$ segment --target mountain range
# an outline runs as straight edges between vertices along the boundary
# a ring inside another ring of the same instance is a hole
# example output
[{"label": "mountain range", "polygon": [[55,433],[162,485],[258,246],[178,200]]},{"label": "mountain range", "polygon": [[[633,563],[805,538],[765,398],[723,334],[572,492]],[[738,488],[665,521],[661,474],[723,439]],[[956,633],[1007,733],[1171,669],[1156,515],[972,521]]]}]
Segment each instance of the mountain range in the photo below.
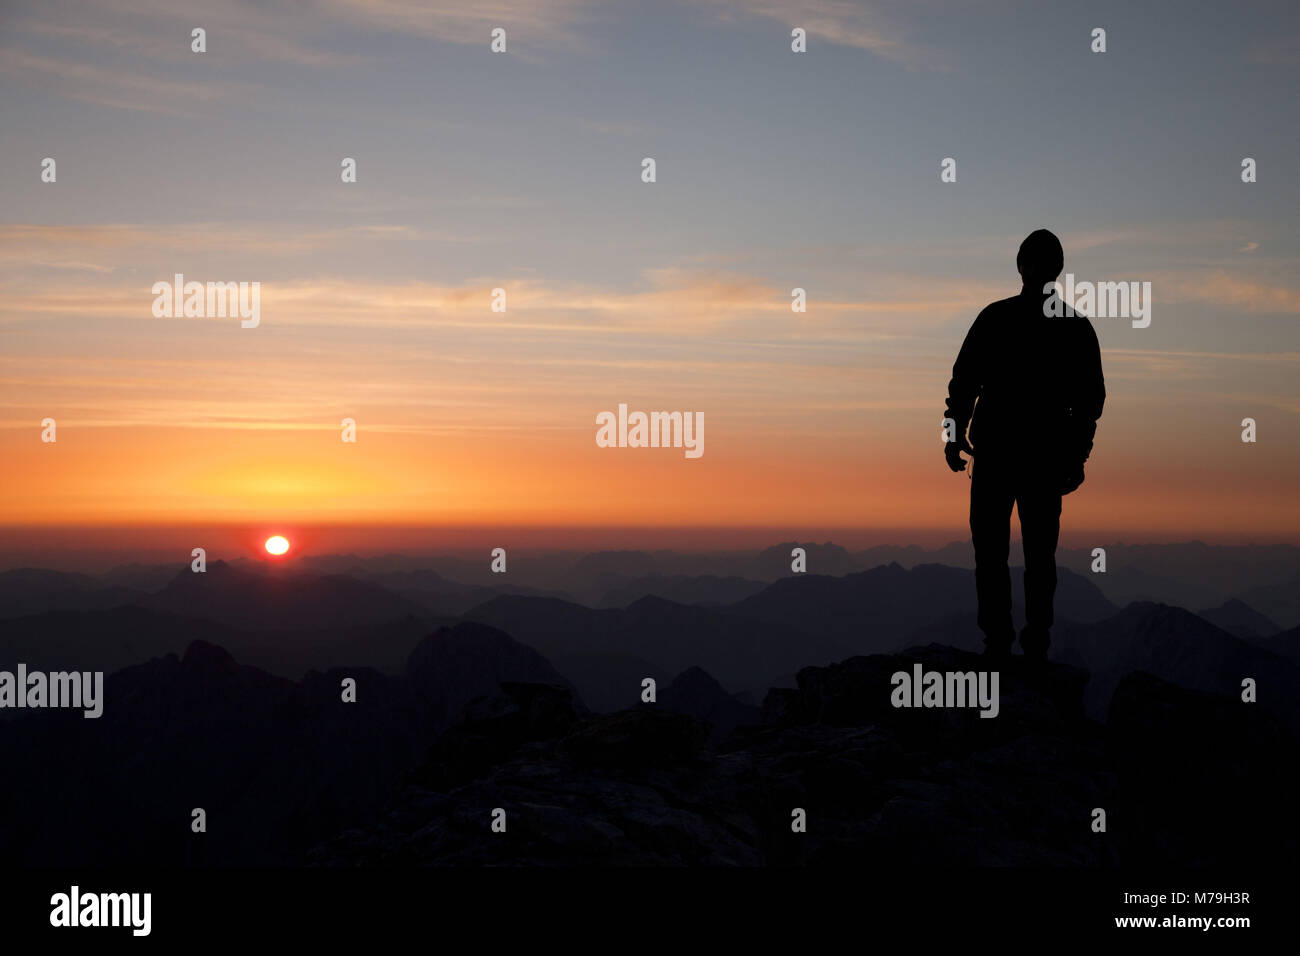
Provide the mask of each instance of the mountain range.
[{"label": "mountain range", "polygon": [[[1300,727],[1300,631],[1236,596],[1195,612],[1157,600],[1115,605],[1097,575],[1061,566],[1051,663],[1034,673],[1017,657],[1003,665],[1003,704],[997,721],[970,720],[961,713],[893,710],[881,675],[916,664],[982,669],[971,570],[924,561],[763,579],[740,574],[676,573],[664,553],[626,552],[578,562],[601,581],[576,588],[567,568],[544,586],[459,582],[405,558],[319,560],[271,569],[248,562],[210,562],[205,573],[135,567],[99,576],[27,569],[0,573],[0,668],[103,670],[108,674],[101,719],[60,711],[0,710],[0,761],[23,786],[4,788],[0,810],[24,826],[2,828],[0,854],[19,862],[75,866],[125,862],[208,865],[585,862],[839,865],[866,854],[900,863],[915,851],[955,864],[1111,865],[1116,862],[1252,862],[1298,848],[1275,768],[1291,768]],[[484,812],[509,805],[521,842],[483,840]],[[1195,843],[1196,807],[1211,798],[1236,816]],[[1098,839],[1079,816],[1102,804],[1126,821],[1113,836]],[[852,567],[854,554],[823,545],[809,551],[810,566]],[[817,823],[808,840],[791,840],[787,815],[802,806]],[[191,810],[205,809],[209,832],[191,833]],[[1249,811],[1229,780],[1255,787]],[[757,570],[788,549],[784,543],[752,561]],[[647,677],[658,685],[653,704],[642,699]],[[355,703],[342,699],[347,680],[355,681]],[[1248,679],[1258,700],[1242,699]]]}]

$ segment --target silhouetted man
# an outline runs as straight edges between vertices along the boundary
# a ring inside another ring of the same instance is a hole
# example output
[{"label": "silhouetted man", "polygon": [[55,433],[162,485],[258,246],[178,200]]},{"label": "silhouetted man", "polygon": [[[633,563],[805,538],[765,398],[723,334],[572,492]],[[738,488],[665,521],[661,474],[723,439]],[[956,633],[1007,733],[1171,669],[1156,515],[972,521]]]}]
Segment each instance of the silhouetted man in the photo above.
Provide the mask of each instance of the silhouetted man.
[{"label": "silhouetted man", "polygon": [[1083,482],[1083,466],[1090,454],[1105,395],[1098,341],[1090,321],[1060,302],[1045,304],[1063,267],[1063,251],[1057,236],[1042,228],[1030,234],[1021,245],[1016,260],[1023,284],[1020,295],[990,304],[979,315],[966,336],[952,371],[946,414],[953,422],[955,439],[945,444],[945,458],[954,473],[966,467],[961,453],[972,454],[970,524],[975,554],[978,620],[989,656],[1008,656],[1015,638],[1011,612],[1011,584],[1008,566],[1011,508],[1018,510],[1023,545],[1026,625],[1019,638],[1025,655],[1045,660],[1050,639],[1056,581],[1055,551],[1058,543],[1062,498]]}]

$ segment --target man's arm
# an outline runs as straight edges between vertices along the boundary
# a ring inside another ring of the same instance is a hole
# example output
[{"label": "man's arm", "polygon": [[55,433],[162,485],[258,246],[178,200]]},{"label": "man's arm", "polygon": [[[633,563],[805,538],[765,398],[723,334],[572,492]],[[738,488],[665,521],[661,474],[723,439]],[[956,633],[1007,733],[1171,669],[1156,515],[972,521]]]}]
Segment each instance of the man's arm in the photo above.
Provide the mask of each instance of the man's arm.
[{"label": "man's arm", "polygon": [[1070,415],[1074,444],[1080,465],[1087,461],[1092,449],[1098,420],[1102,413],[1106,395],[1100,355],[1099,343],[1094,329],[1088,319],[1083,319],[1079,347],[1076,386],[1076,392],[1071,400]]},{"label": "man's arm", "polygon": [[952,472],[960,472],[966,467],[960,452],[972,453],[966,438],[966,433],[982,384],[982,312],[969,329],[957,357],[949,384],[945,418],[953,419],[955,439],[945,443],[945,458]]},{"label": "man's arm", "polygon": [[949,383],[945,418],[951,418],[956,424],[956,434],[959,440],[964,443],[967,428],[982,385],[982,349],[981,345],[983,325],[981,314],[972,325],[965,338],[953,367],[953,373]]}]

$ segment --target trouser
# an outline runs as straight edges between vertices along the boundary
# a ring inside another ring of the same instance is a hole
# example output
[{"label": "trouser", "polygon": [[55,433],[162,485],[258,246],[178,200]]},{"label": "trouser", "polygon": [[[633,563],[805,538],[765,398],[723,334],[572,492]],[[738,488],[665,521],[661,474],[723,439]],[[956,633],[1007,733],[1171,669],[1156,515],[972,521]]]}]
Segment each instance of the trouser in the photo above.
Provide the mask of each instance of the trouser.
[{"label": "trouser", "polygon": [[975,554],[979,625],[985,636],[986,645],[1009,648],[1015,636],[1011,612],[1011,582],[1008,564],[1011,508],[1015,504],[1020,522],[1025,565],[1024,576],[1026,627],[1020,639],[1025,651],[1046,651],[1053,619],[1053,602],[1057,581],[1055,555],[1059,534],[1062,499],[1052,478],[1033,465],[1023,465],[1013,460],[984,457],[972,466],[970,524]]}]

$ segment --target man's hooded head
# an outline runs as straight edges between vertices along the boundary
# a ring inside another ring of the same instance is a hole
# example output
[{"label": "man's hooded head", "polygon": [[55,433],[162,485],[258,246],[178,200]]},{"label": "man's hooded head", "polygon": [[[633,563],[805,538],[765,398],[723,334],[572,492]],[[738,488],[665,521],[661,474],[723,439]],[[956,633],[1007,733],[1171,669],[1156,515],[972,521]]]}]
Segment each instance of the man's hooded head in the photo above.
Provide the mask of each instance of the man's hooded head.
[{"label": "man's hooded head", "polygon": [[1020,245],[1016,261],[1025,286],[1035,290],[1041,290],[1046,284],[1054,282],[1063,269],[1063,250],[1059,240],[1053,233],[1045,229],[1038,229],[1031,233]]}]

